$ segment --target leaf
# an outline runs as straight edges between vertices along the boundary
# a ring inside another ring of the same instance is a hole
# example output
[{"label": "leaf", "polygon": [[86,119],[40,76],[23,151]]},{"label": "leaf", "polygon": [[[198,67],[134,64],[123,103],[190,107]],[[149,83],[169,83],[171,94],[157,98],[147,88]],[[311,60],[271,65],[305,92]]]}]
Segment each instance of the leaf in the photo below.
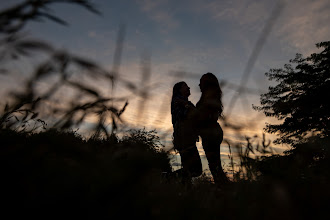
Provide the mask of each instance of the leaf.
[{"label": "leaf", "polygon": [[90,61],[86,60],[82,58],[76,57],[72,57],[72,61],[78,64],[79,65],[84,68],[91,69],[100,69],[96,64]]},{"label": "leaf", "polygon": [[61,129],[66,129],[71,127],[73,123],[69,118],[61,127]]},{"label": "leaf", "polygon": [[82,123],[86,116],[86,113],[84,113],[79,119],[78,121],[77,119],[76,125],[80,125]]},{"label": "leaf", "polygon": [[62,25],[67,26],[68,24],[66,21],[62,20],[62,19],[50,14],[42,12],[39,12],[39,15],[43,16],[53,21]]},{"label": "leaf", "polygon": [[8,74],[8,70],[3,68],[0,69],[0,74],[4,75]]},{"label": "leaf", "polygon": [[21,48],[15,48],[15,50],[17,53],[18,54],[26,56],[30,56],[31,55],[30,52],[27,51]]},{"label": "leaf", "polygon": [[4,109],[5,114],[9,109],[9,106],[7,102]]},{"label": "leaf", "polygon": [[40,113],[34,113],[31,118],[32,119],[36,118],[39,114]]},{"label": "leaf", "polygon": [[106,109],[117,115],[118,110],[114,107],[112,106]]},{"label": "leaf", "polygon": [[43,77],[43,76],[48,74],[52,72],[53,70],[53,68],[50,63],[46,63],[41,65],[36,69],[35,75],[35,79],[37,79]]},{"label": "leaf", "polygon": [[23,121],[25,121],[28,116],[28,112],[29,114],[28,110],[24,110],[25,114],[22,120]]},{"label": "leaf", "polygon": [[117,125],[114,117],[113,116],[112,114],[112,130],[113,132],[117,130]]},{"label": "leaf", "polygon": [[39,41],[35,41],[32,40],[28,41],[20,41],[17,43],[16,43],[15,47],[24,51],[27,50],[42,50],[46,52],[53,52],[54,50],[49,44]]},{"label": "leaf", "polygon": [[108,132],[104,125],[101,123],[99,125],[99,129],[103,131],[107,137],[108,139],[109,136]]},{"label": "leaf", "polygon": [[134,84],[130,82],[126,82],[125,84],[127,88],[133,91],[136,91],[137,89],[137,88]]},{"label": "leaf", "polygon": [[128,104],[128,102],[127,100],[124,106],[117,114],[118,117],[124,112]]},{"label": "leaf", "polygon": [[77,88],[90,94],[94,96],[99,97],[98,91],[97,93],[95,90],[94,90],[90,88],[89,88],[86,86],[75,82],[67,81],[69,84]]}]

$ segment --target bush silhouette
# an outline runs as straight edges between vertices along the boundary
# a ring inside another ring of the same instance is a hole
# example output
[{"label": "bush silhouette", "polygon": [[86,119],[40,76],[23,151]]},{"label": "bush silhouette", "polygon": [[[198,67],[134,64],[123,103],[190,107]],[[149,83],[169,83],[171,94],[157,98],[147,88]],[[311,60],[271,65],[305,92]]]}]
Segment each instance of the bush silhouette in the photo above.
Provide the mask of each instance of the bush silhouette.
[{"label": "bush silhouette", "polygon": [[69,211],[73,214],[78,208],[80,214],[84,216],[84,210],[96,209],[100,206],[107,205],[107,200],[118,199],[126,194],[134,196],[138,193],[143,193],[143,188],[159,183],[162,172],[171,170],[167,153],[155,148],[157,143],[152,143],[152,138],[145,136],[153,132],[137,131],[141,133],[140,137],[146,137],[148,143],[136,139],[134,135],[118,141],[108,140],[83,140],[82,137],[73,132],[63,132],[52,130],[36,134],[27,134],[19,133],[9,130],[1,130],[0,134],[1,146],[1,165],[5,171],[2,177],[2,194],[8,195],[3,198],[7,205],[31,212],[49,211],[57,208],[62,211]]}]

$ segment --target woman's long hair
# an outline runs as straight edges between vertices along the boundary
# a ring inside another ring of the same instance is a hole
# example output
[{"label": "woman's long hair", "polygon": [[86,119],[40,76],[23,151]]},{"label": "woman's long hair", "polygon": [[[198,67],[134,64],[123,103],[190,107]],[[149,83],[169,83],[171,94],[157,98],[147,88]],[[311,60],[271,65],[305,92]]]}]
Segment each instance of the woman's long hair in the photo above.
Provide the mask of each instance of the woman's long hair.
[{"label": "woman's long hair", "polygon": [[180,90],[184,84],[187,84],[183,81],[177,83],[173,86],[172,99],[173,101],[173,98],[177,96],[182,95],[180,92]]},{"label": "woman's long hair", "polygon": [[186,84],[184,81],[183,81],[176,83],[173,87],[173,89],[171,103],[171,108],[172,124],[174,125],[176,120],[176,116],[177,118],[175,111],[176,111],[175,106],[173,102],[174,98],[179,96],[183,96],[182,95],[180,91],[183,85]]},{"label": "woman's long hair", "polygon": [[201,90],[202,94],[199,102],[202,103],[211,103],[213,107],[214,106],[218,113],[218,117],[223,117],[223,112],[222,95],[222,91],[219,84],[217,77],[212,73],[208,72],[202,76],[201,80],[203,80],[203,86],[201,86]]}]

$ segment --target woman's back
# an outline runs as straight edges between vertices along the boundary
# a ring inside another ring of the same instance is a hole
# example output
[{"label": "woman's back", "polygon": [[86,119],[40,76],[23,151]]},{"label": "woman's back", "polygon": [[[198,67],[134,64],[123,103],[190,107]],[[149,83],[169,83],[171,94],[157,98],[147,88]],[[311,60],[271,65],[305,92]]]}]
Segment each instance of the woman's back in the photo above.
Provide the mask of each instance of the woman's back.
[{"label": "woman's back", "polygon": [[219,117],[219,110],[221,107],[221,103],[216,97],[213,90],[208,90],[203,92],[204,93],[201,98],[197,103],[196,106],[198,114],[197,115],[197,120],[200,127],[204,127],[210,124],[217,123],[217,121]]}]

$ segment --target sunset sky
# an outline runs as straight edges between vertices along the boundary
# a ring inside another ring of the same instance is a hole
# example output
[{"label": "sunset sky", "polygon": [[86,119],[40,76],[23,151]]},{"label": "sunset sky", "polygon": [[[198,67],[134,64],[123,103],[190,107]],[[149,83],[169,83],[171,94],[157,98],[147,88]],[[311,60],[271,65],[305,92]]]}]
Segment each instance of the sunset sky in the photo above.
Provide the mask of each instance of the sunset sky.
[{"label": "sunset sky", "polygon": [[[121,64],[119,72],[121,78],[137,83],[141,80],[140,60],[143,53],[149,53],[151,58],[151,76],[149,84],[154,85],[150,90],[150,96],[146,103],[142,116],[137,116],[137,104],[141,99],[133,96],[123,117],[126,122],[133,126],[152,128],[171,131],[170,108],[171,91],[175,82],[183,80],[191,87],[191,102],[196,103],[201,95],[198,86],[201,75],[207,72],[213,72],[222,83],[224,111],[232,123],[246,126],[242,132],[247,135],[261,135],[266,122],[274,121],[253,110],[252,104],[259,105],[259,94],[264,93],[271,84],[264,74],[271,68],[280,68],[298,53],[309,55],[313,52],[317,52],[316,43],[330,40],[330,0],[293,0],[283,1],[265,0],[96,0],[92,2],[103,15],[99,16],[74,5],[57,4],[51,7],[56,14],[68,22],[70,26],[62,26],[53,22],[31,22],[24,29],[28,36],[41,39],[60,49],[64,49],[92,60],[109,70],[112,68],[117,34],[120,25],[124,24],[126,28]],[[252,53],[256,50],[257,41],[261,47],[256,54],[256,60],[243,84],[253,92],[241,93],[235,104],[229,109],[229,103],[237,91],[235,85],[242,84],[242,77]],[[2,93],[11,88],[14,82],[7,76],[0,75]],[[236,138],[234,133],[229,129],[224,128],[225,138],[232,141]],[[1,9],[22,1],[0,1]],[[187,72],[187,75],[180,78],[174,77],[173,72]],[[127,91],[119,85],[116,94],[121,95]],[[20,66],[17,71],[23,76],[25,67]],[[270,25],[274,22],[269,33],[265,28],[266,24]],[[34,65],[29,62],[23,65]]]}]

